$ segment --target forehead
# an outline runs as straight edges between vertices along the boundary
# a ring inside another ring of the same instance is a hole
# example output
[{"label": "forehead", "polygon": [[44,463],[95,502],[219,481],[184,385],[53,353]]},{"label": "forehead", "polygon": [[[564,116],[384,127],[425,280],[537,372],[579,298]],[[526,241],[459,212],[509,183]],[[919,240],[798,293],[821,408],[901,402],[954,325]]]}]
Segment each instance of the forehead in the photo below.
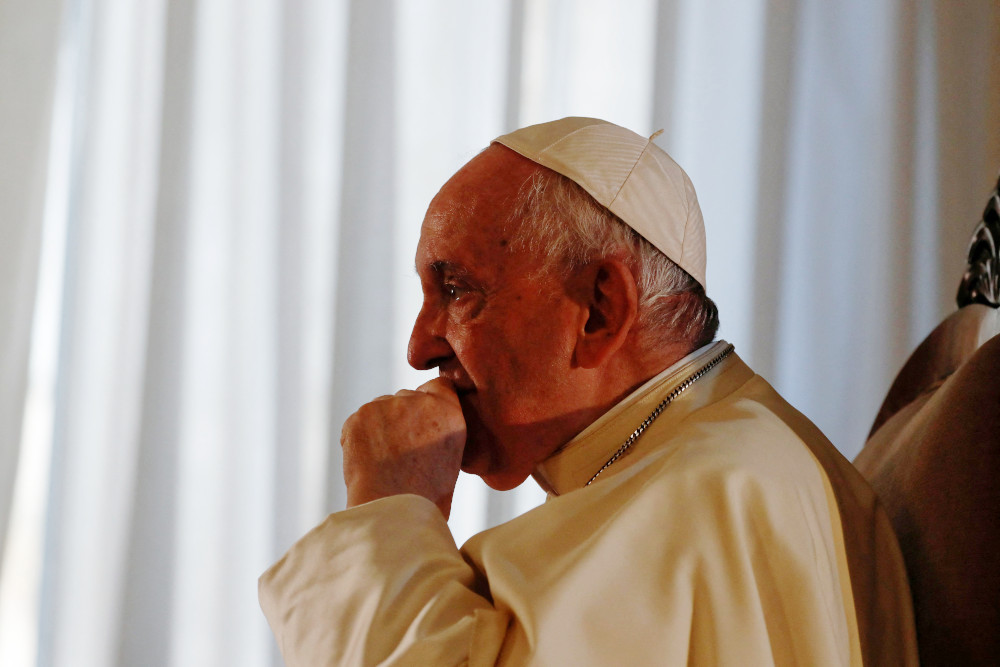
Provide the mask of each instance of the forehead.
[{"label": "forehead", "polygon": [[421,229],[421,236],[417,251],[417,268],[444,261],[458,263],[462,260],[487,259],[489,254],[503,251],[506,245],[510,213],[522,186],[541,167],[501,145],[494,144],[482,152],[456,173],[441,189],[430,204]]}]

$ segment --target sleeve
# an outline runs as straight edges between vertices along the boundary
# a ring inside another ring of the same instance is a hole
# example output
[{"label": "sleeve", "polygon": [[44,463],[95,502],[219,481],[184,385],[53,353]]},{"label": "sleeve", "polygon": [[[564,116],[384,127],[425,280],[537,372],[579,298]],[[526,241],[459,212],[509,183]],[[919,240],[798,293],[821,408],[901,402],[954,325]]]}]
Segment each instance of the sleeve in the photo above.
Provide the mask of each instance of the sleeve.
[{"label": "sleeve", "polygon": [[287,554],[259,578],[259,601],[288,667],[314,667],[332,665],[493,665],[507,632],[508,616],[496,610],[488,599],[474,591],[475,573],[459,552],[440,512],[432,502],[412,494],[385,498],[333,514],[294,545]]}]

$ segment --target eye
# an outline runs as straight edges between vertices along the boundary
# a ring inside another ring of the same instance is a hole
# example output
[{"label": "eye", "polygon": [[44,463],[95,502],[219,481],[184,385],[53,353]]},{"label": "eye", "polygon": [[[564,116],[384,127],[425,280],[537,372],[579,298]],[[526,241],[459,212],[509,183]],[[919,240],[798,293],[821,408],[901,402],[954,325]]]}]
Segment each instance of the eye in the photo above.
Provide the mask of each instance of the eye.
[{"label": "eye", "polygon": [[453,301],[461,299],[464,295],[468,293],[468,289],[452,283],[444,283],[443,289],[448,298]]}]

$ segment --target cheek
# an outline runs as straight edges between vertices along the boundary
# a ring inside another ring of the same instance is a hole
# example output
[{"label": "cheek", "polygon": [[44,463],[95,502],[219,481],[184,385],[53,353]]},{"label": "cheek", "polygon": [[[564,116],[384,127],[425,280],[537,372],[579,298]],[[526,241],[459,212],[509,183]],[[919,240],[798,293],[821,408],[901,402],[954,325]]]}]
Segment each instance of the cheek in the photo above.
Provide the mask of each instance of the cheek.
[{"label": "cheek", "polygon": [[[575,324],[566,308],[560,308],[558,304],[539,305],[536,301],[534,308],[510,309],[502,316],[490,317],[450,326],[448,340],[459,362],[479,390],[488,393],[479,400],[520,402],[519,397],[526,401],[538,398],[547,384],[564,376],[570,367],[575,341]],[[526,300],[516,305],[523,306],[530,302]]]},{"label": "cheek", "polygon": [[560,308],[555,303],[552,307],[539,313],[532,319],[524,323],[519,337],[521,352],[520,357],[528,362],[523,371],[534,375],[549,375],[553,373],[565,374],[569,369],[576,342],[575,323],[565,309]]},{"label": "cheek", "polygon": [[448,341],[458,357],[470,366],[481,367],[499,365],[500,361],[516,350],[516,339],[512,335],[510,321],[506,322],[501,318],[484,318],[475,320],[450,324],[447,336]]}]

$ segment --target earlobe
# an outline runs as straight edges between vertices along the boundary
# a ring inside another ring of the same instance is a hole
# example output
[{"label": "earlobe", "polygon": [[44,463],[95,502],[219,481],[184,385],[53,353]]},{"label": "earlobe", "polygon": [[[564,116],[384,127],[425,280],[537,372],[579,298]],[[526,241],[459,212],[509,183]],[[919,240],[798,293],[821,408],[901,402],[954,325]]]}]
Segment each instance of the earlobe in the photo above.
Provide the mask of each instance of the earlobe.
[{"label": "earlobe", "polygon": [[578,334],[576,350],[576,361],[583,368],[596,368],[608,360],[624,345],[637,317],[638,303],[637,287],[632,273],[624,262],[616,259],[607,259],[588,268],[584,275],[587,291],[590,295],[587,301],[586,319]]}]

